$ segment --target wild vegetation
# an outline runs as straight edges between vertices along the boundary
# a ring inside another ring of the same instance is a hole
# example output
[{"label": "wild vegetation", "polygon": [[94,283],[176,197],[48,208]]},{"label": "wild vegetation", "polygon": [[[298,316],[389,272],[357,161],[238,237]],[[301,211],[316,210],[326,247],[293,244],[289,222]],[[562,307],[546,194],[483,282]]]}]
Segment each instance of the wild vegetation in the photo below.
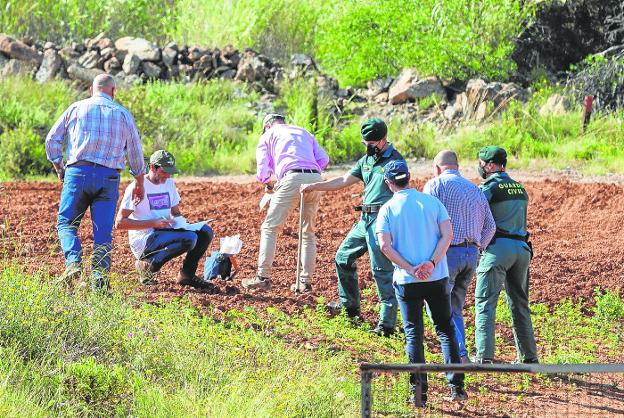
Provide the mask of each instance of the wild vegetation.
[{"label": "wild vegetation", "polygon": [[[199,312],[183,299],[167,304],[143,304],[120,293],[110,298],[95,294],[70,293],[54,285],[45,270],[26,275],[22,268],[3,258],[0,268],[0,414],[4,416],[202,416],[225,417],[262,416],[356,416],[359,405],[358,361],[403,361],[404,338],[380,339],[369,334],[366,325],[352,326],[344,316],[328,320],[322,307],[323,301],[298,315],[289,316],[276,309],[231,311],[219,320]],[[591,318],[583,314],[584,303],[567,301],[552,309],[539,304],[532,307],[543,360],[547,362],[590,362],[624,351],[624,299],[616,293],[596,291]],[[405,411],[406,380],[393,378],[386,386],[379,386],[375,408],[379,411]],[[502,301],[497,316],[508,324],[511,319]],[[510,356],[512,343],[501,343],[501,356]],[[428,361],[441,361],[440,353],[428,355]],[[481,376],[473,375],[469,382],[478,386]],[[433,376],[434,385],[444,386],[440,376]],[[427,338],[434,338],[431,324],[427,323]],[[506,376],[504,384],[521,378]],[[117,290],[125,285],[113,278]]]}]

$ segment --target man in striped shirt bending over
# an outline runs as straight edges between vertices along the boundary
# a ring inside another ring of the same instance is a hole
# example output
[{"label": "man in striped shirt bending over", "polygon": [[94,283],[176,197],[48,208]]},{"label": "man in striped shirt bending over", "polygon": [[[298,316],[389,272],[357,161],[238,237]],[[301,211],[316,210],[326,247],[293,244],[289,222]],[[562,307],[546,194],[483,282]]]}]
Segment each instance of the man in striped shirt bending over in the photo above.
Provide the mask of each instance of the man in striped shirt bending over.
[{"label": "man in striped shirt bending over", "polygon": [[[136,186],[132,196],[136,203],[143,199],[144,191],[143,186],[144,168],[143,153],[138,132],[133,118],[129,111],[114,101],[116,85],[114,79],[109,74],[101,74],[94,79],[91,89],[92,97],[73,103],[58,119],[46,137],[45,145],[47,157],[53,164],[59,179],[63,183],[57,221],[57,229],[67,268],[59,280],[68,284],[82,274],[82,249],[77,229],[85,212],[90,206],[93,228],[93,243],[91,286],[92,290],[102,289],[107,290],[109,285],[107,275],[110,269],[112,245],[112,230],[119,190],[120,171],[125,168],[126,156],[132,173],[136,180]],[[64,143],[66,163],[63,163],[63,147]]]},{"label": "man in striped shirt bending over", "polygon": [[449,273],[448,289],[451,297],[452,320],[454,324],[462,362],[468,362],[468,355],[465,340],[465,327],[462,313],[468,287],[477,267],[478,249],[486,247],[494,235],[496,227],[488,202],[482,191],[475,185],[463,177],[458,170],[459,166],[456,153],[447,149],[438,153],[434,160],[434,172],[435,178],[428,181],[425,185],[423,191],[438,198],[446,208],[450,217],[453,231],[453,239],[449,248],[446,253]]}]

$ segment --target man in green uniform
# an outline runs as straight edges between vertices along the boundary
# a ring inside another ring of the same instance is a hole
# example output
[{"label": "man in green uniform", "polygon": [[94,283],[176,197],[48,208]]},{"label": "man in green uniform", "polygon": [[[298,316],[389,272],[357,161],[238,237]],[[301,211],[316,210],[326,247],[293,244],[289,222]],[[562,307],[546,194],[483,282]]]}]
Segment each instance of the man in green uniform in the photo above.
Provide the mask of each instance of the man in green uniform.
[{"label": "man in green uniform", "polygon": [[495,315],[498,298],[503,285],[506,291],[507,303],[511,313],[513,333],[519,362],[538,363],[538,358],[528,299],[528,273],[532,250],[528,242],[527,219],[528,196],[522,184],[510,178],[506,171],[507,155],[504,149],[494,146],[487,146],[478,151],[479,173],[484,180],[480,186],[488,201],[496,224],[496,232],[494,238],[482,254],[478,267],[475,294],[476,362],[493,362],[495,347]]},{"label": "man in green uniform", "polygon": [[338,249],[335,259],[338,279],[339,304],[334,302],[330,307],[342,307],[350,317],[358,317],[360,313],[360,296],[356,266],[356,260],[368,251],[371,263],[372,274],[376,284],[381,307],[379,324],[372,331],[380,335],[388,336],[394,333],[397,313],[397,302],[392,284],[394,266],[381,251],[375,235],[375,226],[378,212],[382,205],[390,199],[393,194],[384,181],[384,167],[391,161],[404,159],[387,140],[387,127],[383,120],[375,117],[366,121],[361,128],[362,142],[367,148],[366,155],[359,159],[351,171],[341,176],[321,182],[301,186],[301,192],[338,190],[352,185],[360,181],[364,182],[365,188],[362,206],[355,207],[362,212],[360,219],[353,227]]}]

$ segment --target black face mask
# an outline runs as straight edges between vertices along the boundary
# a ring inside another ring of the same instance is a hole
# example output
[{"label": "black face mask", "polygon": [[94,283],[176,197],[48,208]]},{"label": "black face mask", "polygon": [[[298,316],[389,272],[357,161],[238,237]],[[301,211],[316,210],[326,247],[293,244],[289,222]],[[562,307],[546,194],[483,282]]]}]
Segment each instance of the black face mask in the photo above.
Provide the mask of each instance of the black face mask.
[{"label": "black face mask", "polygon": [[481,177],[481,178],[486,179],[488,174],[485,169],[484,166],[479,165],[477,168],[478,172]]},{"label": "black face mask", "polygon": [[366,147],[366,152],[367,156],[371,156],[378,157],[381,152],[381,150],[374,144],[367,144]]}]

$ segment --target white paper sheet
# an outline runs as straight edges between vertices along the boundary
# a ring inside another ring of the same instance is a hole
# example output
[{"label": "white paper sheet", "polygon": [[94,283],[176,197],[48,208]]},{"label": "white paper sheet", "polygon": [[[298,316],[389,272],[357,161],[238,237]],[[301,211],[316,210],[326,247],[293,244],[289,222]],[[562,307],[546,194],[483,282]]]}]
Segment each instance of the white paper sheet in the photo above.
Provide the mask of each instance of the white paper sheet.
[{"label": "white paper sheet", "polygon": [[173,229],[183,229],[193,231],[197,231],[201,229],[205,225],[213,219],[192,223],[188,223],[186,219],[182,216],[177,216],[172,219],[176,222],[172,226]]}]

